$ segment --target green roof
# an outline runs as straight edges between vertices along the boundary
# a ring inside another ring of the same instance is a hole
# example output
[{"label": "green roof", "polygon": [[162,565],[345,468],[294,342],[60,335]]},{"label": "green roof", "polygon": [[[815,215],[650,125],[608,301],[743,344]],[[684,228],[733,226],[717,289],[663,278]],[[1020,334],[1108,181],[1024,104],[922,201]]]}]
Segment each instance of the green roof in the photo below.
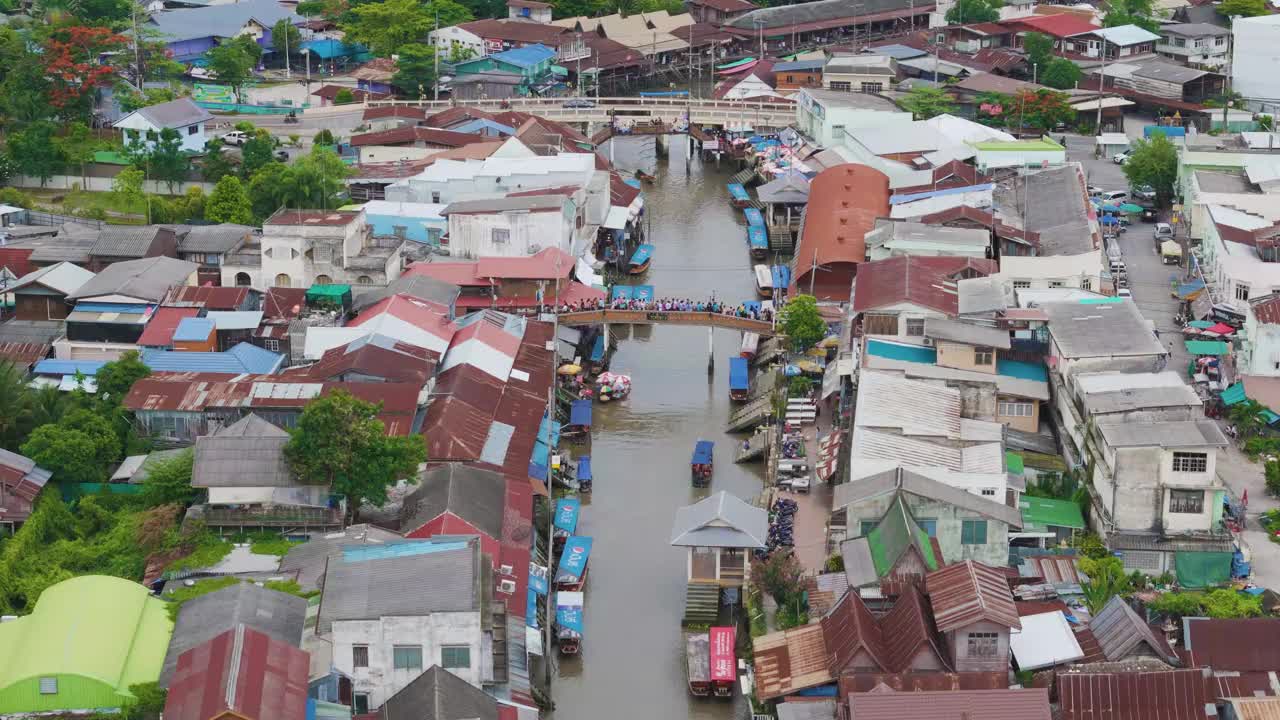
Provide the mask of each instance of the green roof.
[{"label": "green roof", "polygon": [[351,292],[351,286],[346,284],[317,284],[311,286],[306,292],[306,297],[319,297],[340,298]]},{"label": "green roof", "polygon": [[1018,453],[1010,451],[1006,451],[1005,455],[1006,463],[1006,468],[1008,473],[1017,475],[1024,473],[1024,461],[1022,455]]},{"label": "green roof", "polygon": [[973,143],[975,148],[982,151],[1015,151],[1036,150],[1041,151],[1064,150],[1063,146],[1049,139],[1035,139],[1008,141],[992,141]]},{"label": "green roof", "polygon": [[1045,532],[1049,526],[1079,529],[1085,529],[1085,523],[1079,505],[1071,501],[1029,496],[1023,495],[1019,501],[1019,507],[1022,513],[1024,530],[1034,532]]},{"label": "green roof", "polygon": [[1247,397],[1243,382],[1237,382],[1222,392],[1220,397],[1224,405],[1231,406],[1245,401]]},{"label": "green roof", "polygon": [[1192,354],[1201,356],[1214,355],[1224,355],[1229,354],[1230,347],[1227,343],[1219,341],[1191,340],[1187,340],[1185,343],[1187,351]]},{"label": "green roof", "polygon": [[[127,580],[106,576],[82,576],[66,580],[46,589],[40,596],[32,614],[0,625],[0,689],[0,714],[11,713],[116,707],[132,697],[128,687],[158,680],[173,629],[162,600],[151,595],[144,586]],[[65,678],[65,691],[46,695],[32,690],[41,677]]]},{"label": "green roof", "polygon": [[900,493],[875,527],[867,535],[867,540],[873,562],[878,576],[883,577],[889,573],[910,547],[915,546],[929,570],[936,570],[938,565],[929,536],[915,521]]}]

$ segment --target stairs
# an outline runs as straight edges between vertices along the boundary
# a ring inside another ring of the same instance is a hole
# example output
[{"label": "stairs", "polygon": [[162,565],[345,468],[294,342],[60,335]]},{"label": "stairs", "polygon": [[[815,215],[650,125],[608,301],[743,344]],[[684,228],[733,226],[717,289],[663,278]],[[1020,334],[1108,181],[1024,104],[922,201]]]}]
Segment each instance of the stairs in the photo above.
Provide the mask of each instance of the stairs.
[{"label": "stairs", "polygon": [[779,253],[790,254],[794,252],[794,235],[789,227],[783,225],[781,226],[773,226],[768,229],[768,233],[769,243],[771,251]]},{"label": "stairs", "polygon": [[687,585],[686,604],[682,624],[686,625],[711,625],[718,621],[720,589],[717,585],[692,583]]},{"label": "stairs", "polygon": [[772,413],[772,405],[771,398],[766,397],[746,403],[731,415],[726,427],[728,432],[739,432],[751,429],[765,421]]},{"label": "stairs", "polygon": [[730,178],[729,183],[734,184],[740,184],[745,187],[752,181],[756,179],[756,171],[752,168],[748,168],[737,173]]}]

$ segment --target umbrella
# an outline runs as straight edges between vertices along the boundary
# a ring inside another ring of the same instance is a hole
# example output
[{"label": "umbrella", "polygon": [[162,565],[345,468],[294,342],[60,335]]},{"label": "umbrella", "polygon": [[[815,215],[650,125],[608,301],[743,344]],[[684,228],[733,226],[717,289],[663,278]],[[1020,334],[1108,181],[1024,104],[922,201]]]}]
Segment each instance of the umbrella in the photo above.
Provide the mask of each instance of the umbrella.
[{"label": "umbrella", "polygon": [[819,343],[819,347],[828,348],[838,347],[840,344],[840,338],[837,336],[830,336],[825,338]]},{"label": "umbrella", "polygon": [[558,369],[558,374],[567,376],[576,375],[582,371],[582,367],[578,365],[570,363],[562,366]]},{"label": "umbrella", "polygon": [[1119,220],[1113,216],[1104,216],[1100,218],[1101,225],[1115,225],[1119,224]]},{"label": "umbrella", "polygon": [[793,365],[803,372],[810,373],[820,373],[823,371],[822,367],[810,360],[799,360]]},{"label": "umbrella", "polygon": [[806,355],[814,357],[826,358],[827,353],[825,348],[818,347],[814,347],[806,351]]},{"label": "umbrella", "polygon": [[1132,203],[1124,203],[1119,206],[1119,208],[1122,212],[1129,213],[1138,213],[1143,211],[1142,207]]}]

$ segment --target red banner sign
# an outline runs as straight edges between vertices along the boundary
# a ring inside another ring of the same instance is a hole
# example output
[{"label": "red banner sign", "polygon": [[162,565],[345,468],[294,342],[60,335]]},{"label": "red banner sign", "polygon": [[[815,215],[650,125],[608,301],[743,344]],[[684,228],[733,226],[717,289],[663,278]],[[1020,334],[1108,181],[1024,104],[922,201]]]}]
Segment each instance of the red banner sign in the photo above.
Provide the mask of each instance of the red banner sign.
[{"label": "red banner sign", "polygon": [[735,647],[735,629],[731,627],[711,627],[710,632],[710,677],[713,682],[733,682],[736,676]]}]

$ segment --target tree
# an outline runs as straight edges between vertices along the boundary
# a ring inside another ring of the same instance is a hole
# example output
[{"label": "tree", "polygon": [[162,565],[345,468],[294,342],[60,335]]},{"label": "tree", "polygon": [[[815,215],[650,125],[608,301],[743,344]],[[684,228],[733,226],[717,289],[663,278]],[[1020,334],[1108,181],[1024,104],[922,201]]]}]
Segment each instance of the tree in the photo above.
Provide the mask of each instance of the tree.
[{"label": "tree", "polygon": [[414,480],[418,465],[426,460],[426,445],[421,436],[389,437],[385,435],[383,423],[376,418],[381,406],[365,402],[341,390],[335,390],[309,402],[304,409],[284,450],[286,459],[295,475],[310,482],[328,482],[332,492],[347,498],[348,513],[354,514],[357,508],[366,503],[379,506],[386,502],[388,488],[401,480]]},{"label": "tree", "polygon": [[1003,0],[958,0],[946,14],[945,19],[948,24],[959,24],[989,22],[994,22],[1000,19],[1000,8],[1004,6]]},{"label": "tree", "polygon": [[110,85],[117,69],[103,58],[113,58],[128,45],[128,39],[104,27],[69,26],[56,28],[42,41],[42,60],[49,82],[49,103],[62,119],[88,118],[98,91]]},{"label": "tree", "polygon": [[182,150],[182,138],[178,131],[171,128],[163,128],[147,154],[147,162],[152,178],[166,182],[172,194],[175,185],[185,181],[190,170],[191,162],[190,157]]},{"label": "tree", "polygon": [[205,218],[211,222],[249,225],[253,223],[253,211],[248,193],[239,179],[233,175],[227,175],[220,179],[211,194],[205,210]]},{"label": "tree", "polygon": [[330,148],[315,146],[310,153],[286,167],[281,177],[281,198],[287,207],[300,208],[319,208],[324,209],[337,207],[339,195],[346,189],[345,179],[352,171]]},{"label": "tree", "polygon": [[301,35],[297,27],[286,17],[276,22],[272,29],[272,48],[281,58],[300,53]]},{"label": "tree", "polygon": [[815,298],[811,295],[798,295],[785,304],[779,316],[779,325],[794,347],[804,351],[821,340],[826,335],[827,325],[819,313]]},{"label": "tree", "polygon": [[145,187],[145,175],[142,170],[131,167],[120,171],[112,181],[111,190],[114,201],[125,209],[133,210],[144,204],[146,200]]},{"label": "tree", "polygon": [[1089,578],[1088,582],[1080,583],[1085,602],[1091,614],[1096,616],[1113,596],[1123,593],[1128,588],[1128,581],[1121,560],[1112,555],[1100,558],[1083,557],[1079,561],[1080,570]]},{"label": "tree", "polygon": [[1253,617],[1262,615],[1261,596],[1249,596],[1228,588],[1220,588],[1207,593],[1202,600],[1205,612],[1209,617],[1227,619]]},{"label": "tree", "polygon": [[175,100],[179,96],[170,88],[147,88],[140,93],[132,91],[118,92],[113,95],[118,99],[122,112],[129,113],[145,107]]},{"label": "tree", "polygon": [[1032,64],[1039,67],[1041,72],[1053,56],[1054,39],[1048,35],[1036,32],[1032,32],[1025,35],[1023,39],[1023,48]]},{"label": "tree", "polygon": [[1040,70],[1038,78],[1040,83],[1055,88],[1064,90],[1076,88],[1077,83],[1083,78],[1083,72],[1076,64],[1064,58],[1058,57],[1052,59]]},{"label": "tree", "polygon": [[319,130],[313,138],[313,146],[332,146],[336,144],[336,141],[332,133],[328,128]]},{"label": "tree", "polygon": [[85,167],[88,163],[93,162],[95,153],[103,145],[84,122],[77,121],[70,124],[63,135],[56,140],[59,151],[68,163],[77,166],[83,183],[85,176]]},{"label": "tree", "polygon": [[277,162],[271,162],[257,170],[249,181],[247,190],[252,206],[254,217],[257,222],[264,220],[284,205],[282,189],[283,177],[287,168],[282,164]]},{"label": "tree", "polygon": [[[246,40],[242,37],[224,43],[209,50],[206,54],[207,68],[216,78],[218,82],[231,87],[238,102],[243,102],[242,90],[244,85],[249,79],[262,51],[251,38]],[[257,51],[256,55],[247,45],[252,45]]]},{"label": "tree", "polygon": [[64,163],[60,150],[54,141],[54,126],[51,122],[42,120],[30,124],[23,130],[10,134],[7,140],[7,153],[18,173],[26,176],[38,178],[43,185],[48,179],[61,170]]},{"label": "tree", "polygon": [[1224,0],[1215,7],[1218,13],[1228,18],[1243,17],[1255,17],[1269,14],[1265,0]]},{"label": "tree", "polygon": [[1023,90],[1014,96],[1011,104],[1004,109],[1007,120],[1012,121],[1016,117],[1018,123],[1024,127],[1030,127],[1045,131],[1074,119],[1076,112],[1070,105],[1069,96],[1064,93],[1051,90],[1041,90],[1037,91]]},{"label": "tree", "polygon": [[7,359],[0,359],[0,406],[6,409],[0,413],[0,448],[15,452],[25,439],[31,427],[32,409],[32,397],[23,371]]},{"label": "tree", "polygon": [[347,88],[342,88],[335,94],[334,101],[334,105],[343,105],[355,102],[355,98],[353,92]]},{"label": "tree", "polygon": [[1195,594],[1179,592],[1168,592],[1160,595],[1146,605],[1149,609],[1162,615],[1180,618],[1186,616],[1196,616],[1202,613],[1202,605],[1200,596]]},{"label": "tree", "polygon": [[[427,11],[427,7],[416,0],[387,0],[379,3],[370,3],[351,8],[347,14],[348,18],[341,26],[346,34],[345,41],[362,43],[368,47],[375,56],[390,56],[399,53],[402,48],[423,38],[435,25],[435,17]],[[442,17],[440,27],[447,27]]]},{"label": "tree", "polygon": [[392,85],[400,90],[403,95],[421,99],[427,97],[436,84],[435,58],[433,49],[425,46],[412,45],[404,48],[397,58],[396,71],[392,78]]},{"label": "tree", "polygon": [[104,469],[121,458],[121,450],[122,446],[116,431],[105,414],[82,407],[71,411],[58,420],[57,425],[62,428],[80,432],[90,439],[94,445],[96,462]]},{"label": "tree", "polygon": [[139,353],[131,350],[122,354],[120,358],[101,367],[96,375],[97,397],[101,400],[119,405],[135,383],[151,374],[150,368],[141,361]]},{"label": "tree", "polygon": [[199,164],[202,176],[205,182],[217,183],[221,178],[234,172],[234,165],[223,150],[223,140],[216,138],[206,141],[204,152],[204,156],[200,159]]},{"label": "tree", "polygon": [[97,447],[92,439],[80,431],[65,428],[57,424],[38,427],[22,446],[20,452],[41,467],[50,471],[56,481],[66,483],[100,482],[106,479],[106,467],[100,464],[97,458]]},{"label": "tree", "polygon": [[1134,140],[1131,144],[1129,158],[1122,167],[1131,187],[1148,185],[1156,191],[1158,202],[1163,204],[1173,196],[1178,172],[1178,156],[1176,147],[1158,130],[1150,138]]},{"label": "tree", "polygon": [[753,560],[750,578],[757,591],[772,596],[779,604],[783,604],[789,596],[794,594],[801,588],[800,583],[804,570],[792,552],[774,552],[763,560]]},{"label": "tree", "polygon": [[245,142],[241,149],[241,173],[247,178],[251,176],[260,168],[274,161],[275,144],[273,139],[265,129],[257,129],[252,138]]},{"label": "tree", "polygon": [[193,451],[187,450],[171,458],[154,463],[148,470],[143,480],[143,500],[150,507],[155,507],[173,504],[185,507],[196,501],[199,491],[191,486],[193,467]]},{"label": "tree", "polygon": [[1241,436],[1246,438],[1259,435],[1266,424],[1262,417],[1266,408],[1254,400],[1247,398],[1243,401],[1227,408],[1228,419],[1233,423]]},{"label": "tree", "polygon": [[452,64],[462,63],[475,57],[475,52],[473,48],[459,44],[455,44],[450,47],[448,55],[448,62]]},{"label": "tree", "polygon": [[913,87],[899,103],[904,110],[911,112],[916,120],[927,120],[939,115],[951,113],[955,110],[956,106],[950,95],[940,88],[926,87]]}]

